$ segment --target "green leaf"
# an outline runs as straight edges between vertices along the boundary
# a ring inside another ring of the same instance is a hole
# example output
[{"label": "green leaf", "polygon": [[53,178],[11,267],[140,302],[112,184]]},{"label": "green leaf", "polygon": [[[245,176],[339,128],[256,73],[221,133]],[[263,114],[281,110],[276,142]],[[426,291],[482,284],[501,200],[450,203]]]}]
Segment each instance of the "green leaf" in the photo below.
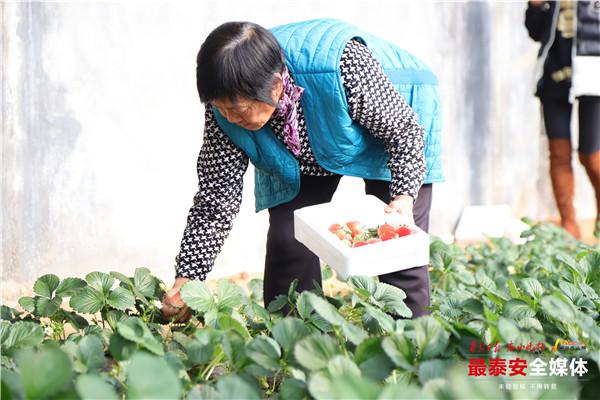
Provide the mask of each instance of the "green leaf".
[{"label": "green leaf", "polygon": [[288,300],[287,296],[283,295],[277,295],[267,306],[267,310],[272,313],[276,312],[282,309],[287,305]]},{"label": "green leaf", "polygon": [[129,318],[128,315],[124,312],[120,310],[109,310],[106,314],[105,318],[109,325],[113,331],[116,330],[118,322],[123,321]]},{"label": "green leaf", "polygon": [[294,354],[297,361],[305,368],[312,371],[315,371],[326,367],[328,362],[333,356],[341,353],[339,346],[335,340],[329,336],[317,333],[304,338],[297,343],[294,349]]},{"label": "green leaf", "polygon": [[204,282],[194,280],[184,284],[180,291],[180,295],[185,304],[193,310],[205,313],[216,307],[216,304],[214,296],[208,287]]},{"label": "green leaf", "polygon": [[516,320],[520,320],[526,318],[535,317],[536,313],[525,301],[517,299],[511,299],[504,305],[503,314],[505,317],[510,318]]},{"label": "green leaf", "polygon": [[122,337],[118,332],[114,332],[110,337],[109,344],[109,351],[113,358],[118,361],[124,361],[130,359],[137,351],[138,346],[136,342],[129,341]]},{"label": "green leaf", "polygon": [[135,307],[135,297],[131,291],[122,287],[118,287],[113,290],[109,293],[107,300],[107,304],[112,307],[116,309],[124,311],[124,310]]},{"label": "green leaf", "polygon": [[237,369],[241,368],[246,364],[247,360],[245,349],[245,340],[241,338],[238,334],[233,331],[228,331],[230,332],[226,332],[222,340],[222,344],[223,350],[227,358],[227,361],[232,368]]},{"label": "green leaf", "polygon": [[557,293],[547,296],[541,297],[540,303],[544,311],[553,318],[557,321],[568,323],[572,323],[576,317],[576,311],[571,303],[566,298],[562,298]]},{"label": "green leaf", "polygon": [[521,338],[523,337],[519,328],[514,322],[506,318],[501,317],[498,322],[498,330],[500,334],[506,343],[513,342],[519,344],[521,344],[525,341]]},{"label": "green leaf", "polygon": [[254,316],[256,316],[262,319],[266,322],[269,323],[271,320],[271,316],[267,309],[255,302],[253,300],[251,304],[251,309],[254,314]]},{"label": "green leaf", "polygon": [[292,378],[288,378],[281,384],[280,389],[280,399],[308,399],[308,388],[305,382],[297,379]]},{"label": "green leaf", "polygon": [[383,304],[386,311],[387,311],[405,318],[412,318],[412,312],[406,305],[404,301],[406,298],[405,292],[400,288],[384,283],[377,282],[377,288],[373,296],[375,300]]},{"label": "green leaf", "polygon": [[96,371],[103,368],[105,363],[103,343],[96,335],[92,335],[82,337],[79,343],[79,349],[81,356],[81,361],[87,368],[87,372]]},{"label": "green leaf", "polygon": [[129,319],[117,323],[117,332],[125,339],[131,341],[140,345],[144,348],[157,355],[163,355],[164,351],[161,343],[154,337],[146,324],[140,319],[136,317],[130,317]]},{"label": "green leaf", "polygon": [[514,280],[513,279],[509,279],[507,282],[508,290],[509,288],[509,293],[512,298],[519,299],[521,298],[521,295]]},{"label": "green leaf", "polygon": [[325,266],[321,269],[322,281],[325,281],[332,278],[334,274],[332,268],[328,266]]},{"label": "green leaf", "polygon": [[53,293],[59,285],[60,280],[59,277],[53,274],[48,274],[40,277],[36,280],[34,284],[33,289],[35,293],[41,296],[49,299],[53,297]]},{"label": "green leaf", "polygon": [[543,333],[543,328],[539,320],[535,318],[524,318],[517,322],[518,326],[523,329],[526,330],[533,330],[538,332]]},{"label": "green leaf", "polygon": [[361,371],[357,365],[353,361],[346,357],[342,355],[337,355],[328,361],[327,369],[333,379],[343,376],[350,376],[361,377]]},{"label": "green leaf", "polygon": [[76,311],[82,313],[93,314],[99,311],[104,306],[105,298],[103,294],[92,286],[89,286],[82,289],[70,298],[69,305]]},{"label": "green leaf", "polygon": [[36,315],[44,317],[52,317],[60,308],[62,302],[62,298],[58,297],[51,299],[41,297],[36,299]]},{"label": "green leaf", "polygon": [[60,282],[56,290],[56,295],[63,297],[69,297],[73,295],[82,288],[86,287],[87,283],[83,280],[79,278],[74,278],[70,277],[72,278],[67,278]]},{"label": "green leaf", "polygon": [[298,312],[303,319],[308,319],[310,315],[313,310],[312,306],[306,292],[302,292],[298,297],[296,303],[296,308]]},{"label": "green leaf", "polygon": [[419,380],[421,385],[425,385],[430,380],[444,377],[448,368],[451,364],[451,360],[444,360],[436,359],[422,362],[419,366]]},{"label": "green leaf", "polygon": [[36,352],[32,349],[26,349],[17,355],[17,362],[19,366],[22,381],[25,392],[27,398],[34,399],[45,397],[49,397],[66,387],[71,381],[73,373],[70,360],[67,354],[57,348],[49,347]]},{"label": "green leaf", "polygon": [[20,347],[31,346],[35,346],[41,343],[44,337],[43,330],[41,326],[35,323],[26,321],[21,321],[11,324],[2,321],[2,329],[3,331],[2,336],[4,340],[2,342],[2,350],[4,354],[7,350],[12,350]]},{"label": "green leaf", "polygon": [[310,292],[306,292],[305,294],[308,298],[312,306],[316,312],[328,322],[334,325],[339,326],[345,324],[346,320],[341,316],[336,308],[328,302],[322,298]]},{"label": "green leaf", "polygon": [[395,327],[394,319],[387,314],[381,310],[364,302],[361,303],[365,310],[362,316],[363,324],[371,333],[376,334],[387,334],[394,331]]},{"label": "green leaf", "polygon": [[216,385],[218,394],[220,399],[234,399],[257,400],[261,400],[261,393],[254,387],[240,377],[234,375],[230,375],[218,380]]},{"label": "green leaf", "polygon": [[251,336],[246,326],[241,324],[238,320],[228,315],[220,314],[217,320],[218,326],[220,329],[225,330],[230,329],[236,332],[246,340],[250,340]]},{"label": "green leaf", "polygon": [[113,400],[117,400],[118,398],[117,394],[113,386],[97,375],[86,374],[78,376],[75,384],[78,395],[80,396],[82,400],[95,400],[100,399]]},{"label": "green leaf", "polygon": [[427,316],[416,319],[415,323],[415,336],[418,349],[418,354],[422,360],[426,360],[434,358],[439,355],[442,354],[448,344],[449,335],[435,318],[430,316]]},{"label": "green leaf", "polygon": [[114,278],[108,274],[101,272],[95,271],[86,275],[85,279],[92,288],[94,288],[102,294],[107,295],[110,290],[114,284]]},{"label": "green leaf", "polygon": [[571,300],[573,304],[579,307],[584,307],[594,309],[594,305],[590,300],[586,298],[583,292],[580,288],[576,286],[571,283],[564,281],[560,281],[559,286],[565,296]]},{"label": "green leaf", "polygon": [[72,325],[71,326],[77,330],[82,329],[83,329],[89,325],[89,324],[86,319],[74,312],[67,311],[63,309],[62,311],[61,309],[63,319],[68,323]]},{"label": "green leaf", "polygon": [[373,277],[361,276],[350,276],[347,282],[350,286],[359,294],[364,297],[368,297],[374,295],[377,289],[377,279]]},{"label": "green leaf", "polygon": [[579,279],[584,280],[587,276],[588,271],[586,270],[584,266],[580,265],[574,258],[569,255],[565,253],[561,253],[556,256],[556,259],[560,261],[566,265],[574,274],[576,274]]},{"label": "green leaf", "polygon": [[182,393],[182,387],[179,379],[173,370],[164,359],[144,352],[139,352],[130,359],[127,370],[127,397],[133,399],[179,399]]},{"label": "green leaf", "polygon": [[354,360],[359,367],[363,376],[379,381],[385,380],[388,377],[395,367],[395,365],[383,350],[382,345],[383,337],[379,336],[380,337],[370,337],[363,341],[355,350]]},{"label": "green leaf", "polygon": [[33,297],[23,296],[25,297],[21,297],[18,301],[19,305],[26,311],[30,313],[34,313],[35,311],[36,302],[34,298]]},{"label": "green leaf", "polygon": [[381,346],[389,358],[399,367],[410,371],[415,369],[413,365],[416,355],[416,351],[411,341],[402,334],[396,333],[382,340]]},{"label": "green leaf", "polygon": [[146,297],[153,297],[155,293],[156,289],[156,283],[155,279],[151,274],[150,270],[146,268],[137,268],[134,273],[134,278],[133,282],[136,288]]},{"label": "green leaf", "polygon": [[239,286],[232,283],[225,279],[220,279],[217,285],[217,290],[218,306],[219,310],[222,310],[230,308],[234,308],[240,305],[242,301],[243,295],[243,291]]},{"label": "green leaf", "polygon": [[215,348],[215,343],[213,343],[211,335],[206,329],[201,331],[197,331],[194,338],[191,338],[179,332],[174,332],[174,339],[183,346],[188,357],[187,361],[190,366],[202,364],[209,362],[213,356]]},{"label": "green leaf", "polygon": [[0,398],[7,400],[17,399],[20,400],[25,397],[24,393],[24,389],[20,378],[18,374],[13,371],[3,367],[0,374],[2,387],[1,390]]},{"label": "green leaf", "polygon": [[369,335],[360,327],[347,322],[339,313],[335,307],[322,298],[314,294],[315,293],[306,292],[306,296],[307,296],[316,313],[319,315],[329,323],[335,326],[339,326],[343,334],[353,343],[357,345]]},{"label": "green leaf", "polygon": [[371,399],[377,399],[381,391],[380,386],[375,382],[369,379],[362,377],[346,376],[342,376],[332,380],[332,393],[336,399],[362,399],[366,400]]},{"label": "green leaf", "polygon": [[475,279],[477,284],[482,287],[490,291],[495,291],[496,289],[496,285],[494,281],[486,275],[484,269],[480,268],[478,268],[475,275]]},{"label": "green leaf", "polygon": [[462,309],[476,316],[482,316],[484,312],[484,308],[482,302],[476,299],[472,298],[471,299],[467,299],[462,305]]},{"label": "green leaf", "polygon": [[332,380],[328,372],[329,371],[320,371],[311,373],[308,378],[307,383],[308,390],[311,396],[317,400],[329,400],[334,398],[332,388]]},{"label": "green leaf", "polygon": [[251,340],[246,347],[246,354],[250,359],[260,366],[272,371],[276,371],[282,368],[279,362],[281,355],[281,351],[276,341],[266,336],[258,336]]},{"label": "green leaf", "polygon": [[416,386],[403,384],[397,383],[399,384],[389,384],[384,387],[378,399],[383,400],[393,399],[396,400],[412,400],[417,399],[421,400],[430,399],[434,399],[434,397],[426,394],[422,389]]},{"label": "green leaf", "polygon": [[11,321],[18,316],[19,312],[15,309],[4,305],[0,305],[0,319],[4,320]]},{"label": "green leaf", "polygon": [[272,329],[272,335],[282,348],[285,354],[287,354],[291,352],[298,341],[311,333],[303,321],[295,318],[287,317],[277,322]]},{"label": "green leaf", "polygon": [[520,287],[532,298],[537,299],[544,293],[544,289],[538,280],[532,277],[528,277],[520,280],[519,283]]},{"label": "green leaf", "polygon": [[247,284],[248,289],[250,290],[252,299],[258,301],[262,300],[263,294],[263,279],[253,278]]}]

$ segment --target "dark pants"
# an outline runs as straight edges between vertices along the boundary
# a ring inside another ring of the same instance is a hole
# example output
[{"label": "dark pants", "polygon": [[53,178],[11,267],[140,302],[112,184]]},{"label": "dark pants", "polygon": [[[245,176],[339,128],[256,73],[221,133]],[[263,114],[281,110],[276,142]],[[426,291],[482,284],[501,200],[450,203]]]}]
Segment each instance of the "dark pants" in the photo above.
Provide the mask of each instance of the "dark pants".
[{"label": "dark pants", "polygon": [[[600,96],[583,96],[578,98],[579,102],[578,114],[579,134],[579,144],[578,151],[584,154],[591,154],[600,150]],[[548,137],[551,139],[567,139],[571,140],[571,125],[572,105],[567,101],[562,102],[557,100],[543,100],[542,104],[544,123]]]},{"label": "dark pants", "polygon": [[[319,258],[294,238],[294,224],[293,213],[295,209],[330,201],[339,183],[340,176],[317,177],[311,176],[302,176],[300,194],[290,202],[269,209],[269,223],[264,278],[264,297],[266,305],[280,294],[286,294],[292,281],[298,279],[298,291],[310,290],[314,288],[313,281],[321,283],[321,273]],[[418,266],[413,268],[379,276],[380,281],[399,287],[407,293],[406,304],[413,312],[413,318],[430,313],[424,308],[430,305],[430,287],[428,266]],[[429,229],[429,216],[432,194],[432,184],[421,186],[413,211],[416,225],[425,231]],[[386,203],[390,202],[389,183],[384,181],[365,180],[365,192],[376,196]]]}]

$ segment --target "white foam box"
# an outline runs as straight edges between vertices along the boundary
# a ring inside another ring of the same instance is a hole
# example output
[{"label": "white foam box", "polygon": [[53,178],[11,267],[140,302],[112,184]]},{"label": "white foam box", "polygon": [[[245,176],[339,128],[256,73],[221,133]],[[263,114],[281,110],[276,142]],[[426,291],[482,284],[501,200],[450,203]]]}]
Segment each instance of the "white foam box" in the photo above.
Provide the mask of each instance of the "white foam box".
[{"label": "white foam box", "polygon": [[326,203],[299,209],[294,212],[294,220],[295,238],[336,271],[341,278],[345,279],[351,275],[358,275],[375,276],[423,265],[429,265],[429,235],[415,226],[410,226],[412,230],[417,232],[407,236],[354,248],[348,247],[335,235],[328,230],[331,225],[337,223],[343,224],[350,221],[361,221],[369,228],[389,222],[394,223],[384,211],[386,204],[374,196],[366,195],[348,202],[340,202]]}]

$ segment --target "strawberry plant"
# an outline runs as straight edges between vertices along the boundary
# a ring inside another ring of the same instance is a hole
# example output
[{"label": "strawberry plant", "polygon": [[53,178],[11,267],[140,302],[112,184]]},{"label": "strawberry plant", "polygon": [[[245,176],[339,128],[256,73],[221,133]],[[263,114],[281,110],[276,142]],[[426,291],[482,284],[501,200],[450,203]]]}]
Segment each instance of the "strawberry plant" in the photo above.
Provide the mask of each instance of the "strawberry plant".
[{"label": "strawberry plant", "polygon": [[[465,398],[595,398],[600,382],[598,372],[600,341],[600,253],[598,249],[575,242],[554,226],[532,223],[524,244],[516,245],[504,239],[491,239],[484,243],[463,247],[433,239],[431,249],[432,314],[412,320],[404,291],[370,277],[351,276],[340,293],[325,295],[317,284],[313,291],[298,293],[294,282],[288,292],[266,305],[262,303],[262,281],[254,279],[244,288],[222,279],[213,290],[206,282],[191,281],[181,289],[181,298],[192,311],[192,317],[186,324],[162,320],[159,304],[166,286],[146,269],[138,268],[132,277],[116,272],[93,272],[82,279],[43,275],[33,285],[33,295],[19,299],[19,310],[1,305],[0,337],[2,399],[78,398],[83,399],[155,398],[168,399],[352,398],[371,399],[410,398],[460,399]],[[544,377],[544,384],[557,386],[553,390],[501,391],[499,385],[517,384],[524,381],[508,374],[483,377],[469,376],[472,359],[491,360],[518,358],[532,365],[539,359],[578,357],[585,362],[585,375]],[[370,231],[359,224],[345,225],[357,237]],[[517,346],[531,343],[541,345],[534,350]],[[392,230],[381,226],[376,235]],[[325,268],[323,278],[330,278],[330,270]],[[570,348],[562,343],[575,343],[578,347]]]}]

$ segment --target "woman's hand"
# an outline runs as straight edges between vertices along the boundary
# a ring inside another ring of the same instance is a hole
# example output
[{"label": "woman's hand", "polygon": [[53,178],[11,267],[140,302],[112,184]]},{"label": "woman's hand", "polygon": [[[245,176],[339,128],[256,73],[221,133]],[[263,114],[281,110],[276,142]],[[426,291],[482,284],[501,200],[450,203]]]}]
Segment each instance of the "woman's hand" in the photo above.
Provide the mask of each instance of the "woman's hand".
[{"label": "woman's hand", "polygon": [[399,222],[407,225],[414,226],[413,208],[414,200],[411,196],[407,195],[399,195],[394,198],[385,209],[384,211],[389,214],[395,215],[396,217],[399,216]]},{"label": "woman's hand", "polygon": [[191,279],[180,277],[175,280],[175,283],[171,289],[166,292],[163,298],[162,312],[165,319],[170,320],[175,317],[175,322],[182,323],[188,321],[191,316],[191,311],[182,300],[179,293],[182,286]]}]

